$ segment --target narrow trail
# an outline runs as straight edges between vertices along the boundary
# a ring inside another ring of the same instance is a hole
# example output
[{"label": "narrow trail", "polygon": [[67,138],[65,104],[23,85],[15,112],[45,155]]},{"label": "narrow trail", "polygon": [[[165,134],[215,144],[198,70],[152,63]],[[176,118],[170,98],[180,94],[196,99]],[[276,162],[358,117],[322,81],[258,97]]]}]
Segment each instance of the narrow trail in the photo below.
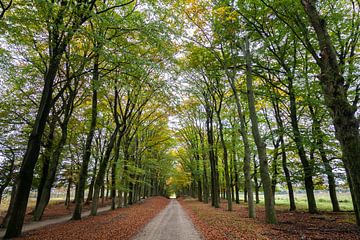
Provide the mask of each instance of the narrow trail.
[{"label": "narrow trail", "polygon": [[171,200],[168,206],[163,210],[153,219],[149,222],[141,232],[134,237],[134,240],[192,240],[200,240],[201,238],[200,234],[196,230],[194,226],[189,217],[178,202],[177,200]]},{"label": "narrow trail", "polygon": [[[71,220],[72,215],[68,215],[62,217],[35,222],[32,222],[24,224],[22,228],[22,233],[33,230],[48,226],[53,224],[62,223]],[[98,209],[98,213],[103,213],[101,212],[109,211],[111,207],[109,206],[101,208]],[[1,230],[0,228],[0,239],[4,237],[6,231],[7,230],[2,228]],[[81,214],[82,218],[87,217],[90,215],[90,210],[89,210],[87,211],[86,211]]]}]

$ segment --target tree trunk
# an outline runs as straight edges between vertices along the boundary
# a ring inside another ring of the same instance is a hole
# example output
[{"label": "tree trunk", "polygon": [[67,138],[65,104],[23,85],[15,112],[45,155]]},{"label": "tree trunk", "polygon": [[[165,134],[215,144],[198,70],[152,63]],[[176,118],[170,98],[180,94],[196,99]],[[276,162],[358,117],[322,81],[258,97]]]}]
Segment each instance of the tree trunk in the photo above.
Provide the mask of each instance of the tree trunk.
[{"label": "tree trunk", "polygon": [[[235,131],[236,127],[234,126],[232,126],[233,131],[232,132],[231,140],[232,146],[232,161],[233,169],[234,175],[233,173],[234,179],[234,187],[235,189],[233,190],[235,194],[235,202],[236,204],[240,204],[239,193],[239,180],[238,165],[236,151],[236,133]],[[236,117],[234,117],[234,122],[236,119]]]},{"label": "tree trunk", "polygon": [[[321,53],[321,59],[314,55],[321,70],[320,81],[324,95],[325,103],[330,110],[335,128],[335,134],[341,145],[345,167],[349,170],[351,181],[353,185],[353,200],[357,206],[356,209],[357,219],[359,219],[360,213],[360,145],[359,122],[355,114],[357,110],[357,101],[350,104],[347,97],[347,89],[344,77],[342,76],[334,47],[326,27],[326,22],[320,15],[315,6],[315,1],[311,0],[301,0],[302,4],[311,24],[315,31]],[[358,226],[360,226],[360,221],[357,221]]]},{"label": "tree trunk", "polygon": [[72,217],[73,220],[81,220],[81,214],[83,205],[83,201],[85,188],[88,172],[88,167],[90,159],[91,153],[92,142],[96,127],[97,115],[97,86],[99,79],[99,57],[97,53],[94,58],[94,67],[92,79],[92,108],[91,121],[89,131],[86,140],[82,163],[80,168],[78,186],[76,190],[75,207]]},{"label": "tree trunk", "polygon": [[16,188],[17,186],[16,181],[12,187],[10,203],[8,209],[4,218],[1,224],[1,228],[7,228],[8,226],[10,217],[12,212],[11,212],[13,208],[15,198],[14,197],[16,192]]},{"label": "tree trunk", "polygon": [[99,169],[95,182],[94,190],[94,194],[91,209],[91,215],[93,216],[97,215],[98,201],[101,188],[104,183],[104,179],[106,171],[110,157],[112,150],[114,146],[119,129],[117,125],[111,136],[105,153],[104,158],[100,163]]},{"label": "tree trunk", "polygon": [[235,74],[231,74],[226,71],[228,80],[232,90],[234,97],[237,109],[238,116],[240,123],[240,132],[244,146],[244,165],[243,169],[245,178],[244,200],[248,203],[248,214],[249,218],[256,218],[255,206],[253,196],[253,190],[251,176],[251,152],[246,125],[245,117],[243,113],[239,95],[238,94],[235,82]]},{"label": "tree trunk", "polygon": [[312,106],[309,106],[309,108],[311,115],[313,123],[313,135],[316,143],[316,147],[318,148],[320,155],[322,161],[325,169],[328,180],[329,192],[330,197],[332,204],[333,212],[338,212],[340,211],[340,207],[338,201],[336,193],[336,184],[335,177],[328,159],[327,158],[324,146],[324,141],[323,139],[324,135],[321,129],[319,120],[317,118],[314,110]]},{"label": "tree trunk", "polygon": [[204,137],[202,133],[202,130],[200,130],[199,135],[200,135],[200,139],[202,154],[203,172],[203,187],[204,193],[203,202],[207,204],[209,200],[209,191],[208,186],[209,188],[208,182],[207,171],[206,156],[206,152],[204,142]]},{"label": "tree trunk", "polygon": [[66,195],[65,204],[67,210],[69,208],[71,199],[69,198],[71,198],[70,194],[71,192],[72,178],[70,177],[68,181],[67,191]]},{"label": "tree trunk", "polygon": [[68,124],[70,120],[73,110],[73,104],[76,97],[77,91],[69,89],[69,97],[66,102],[63,103],[64,109],[64,118],[62,123],[60,123],[61,129],[61,136],[59,141],[56,146],[56,148],[52,154],[50,162],[46,180],[44,184],[40,200],[38,205],[34,213],[33,219],[36,221],[40,221],[44,211],[49,202],[51,193],[51,189],[54,183],[58,166],[65,143],[66,145],[67,138]]},{"label": "tree trunk", "polygon": [[98,157],[95,157],[95,161],[94,165],[93,172],[91,180],[89,187],[88,195],[87,198],[86,202],[87,204],[91,202],[92,201],[94,186],[96,177],[98,161]]},{"label": "tree trunk", "polygon": [[252,128],[252,131],[255,143],[257,147],[260,165],[260,175],[264,192],[265,206],[265,212],[266,222],[272,224],[276,223],[276,215],[274,206],[274,202],[271,187],[271,181],[269,173],[266,152],[266,146],[264,140],[261,138],[259,130],[258,123],[257,115],[255,107],[255,101],[253,89],[252,76],[252,67],[250,51],[249,46],[249,41],[247,38],[246,41],[245,57],[246,63],[246,79],[248,103]]},{"label": "tree trunk", "polygon": [[15,161],[16,157],[14,152],[12,148],[10,148],[10,149],[12,156],[10,161],[10,165],[8,174],[6,175],[4,183],[0,186],[0,203],[1,205],[2,196],[5,190],[9,185],[12,179],[12,178],[14,171],[15,165]]},{"label": "tree trunk", "polygon": [[218,120],[219,127],[219,131],[220,139],[223,150],[223,154],[224,172],[225,183],[226,187],[225,188],[227,201],[228,211],[232,211],[232,203],[230,187],[230,182],[228,158],[228,154],[225,139],[224,141],[223,128],[223,124],[221,121],[221,115],[220,117],[221,111],[221,102],[219,108],[216,112]]},{"label": "tree trunk", "polygon": [[272,191],[274,202],[275,205],[275,197],[276,187],[278,175],[278,162],[279,150],[280,140],[279,138],[276,142],[275,139],[273,141],[274,147],[272,167],[273,171],[272,180]]},{"label": "tree trunk", "polygon": [[208,147],[210,164],[211,174],[211,192],[212,206],[216,208],[219,208],[219,196],[220,192],[219,185],[218,172],[216,160],[214,151],[214,147],[213,126],[213,113],[209,106],[206,106],[206,111],[207,115],[206,124],[207,133]]},{"label": "tree trunk", "polygon": [[34,170],[39,154],[41,144],[41,140],[44,132],[45,125],[49,115],[52,103],[53,84],[60,62],[61,57],[66,48],[63,49],[58,49],[58,52],[51,57],[49,66],[44,78],[44,85],[38,110],[32,130],[29,138],[25,155],[17,179],[17,186],[14,198],[14,203],[12,206],[8,227],[6,231],[5,238],[11,238],[20,236],[24,220],[28,200],[32,183]]},{"label": "tree trunk", "polygon": [[300,132],[298,124],[298,120],[296,104],[296,100],[293,87],[293,81],[292,77],[288,77],[288,81],[289,83],[288,87],[290,104],[290,116],[291,124],[295,142],[300,160],[303,167],[304,172],[304,176],[305,186],[307,196],[308,206],[309,213],[317,213],[317,209],[315,197],[314,192],[314,186],[312,178],[313,172],[313,168],[311,164],[310,164],[306,155],[305,149],[303,144],[303,140]]},{"label": "tree trunk", "polygon": [[279,103],[278,104],[279,99],[276,95],[273,101],[273,106],[275,114],[276,123],[279,130],[279,136],[281,151],[282,162],[282,166],[284,173],[287,186],[290,204],[290,211],[295,211],[296,209],[295,199],[292,184],[290,173],[290,172],[287,166],[287,158],[285,145],[284,136],[284,128],[283,123],[280,112]]},{"label": "tree trunk", "polygon": [[49,134],[47,138],[46,147],[44,152],[41,158],[42,162],[42,168],[40,180],[38,188],[36,204],[35,209],[37,209],[40,202],[41,197],[46,180],[48,176],[49,166],[53,149],[54,139],[54,135],[56,127],[56,117],[53,117],[50,122],[49,127]]},{"label": "tree trunk", "polygon": [[256,160],[256,155],[254,154],[253,160],[254,170],[253,177],[255,185],[255,200],[256,204],[259,204],[260,203],[259,196],[259,192],[260,186],[258,182],[258,177],[257,179],[258,170],[257,172],[258,166]]},{"label": "tree trunk", "polygon": [[[196,171],[197,187],[198,187],[197,192],[198,201],[202,202],[203,201],[202,196],[202,186],[200,170],[200,160],[199,149],[197,146],[196,151],[196,155],[195,153],[196,161]],[[198,144],[197,142],[196,144]]]}]

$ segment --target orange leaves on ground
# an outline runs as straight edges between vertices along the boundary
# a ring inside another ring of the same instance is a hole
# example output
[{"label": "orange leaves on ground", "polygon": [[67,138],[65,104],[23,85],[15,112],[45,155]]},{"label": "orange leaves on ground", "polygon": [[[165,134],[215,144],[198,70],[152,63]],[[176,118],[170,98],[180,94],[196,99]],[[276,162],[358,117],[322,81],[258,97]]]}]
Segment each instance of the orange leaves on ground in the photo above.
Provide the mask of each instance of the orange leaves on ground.
[{"label": "orange leaves on ground", "polygon": [[217,209],[193,199],[182,199],[180,202],[192,219],[198,230],[206,240],[227,239],[276,239],[287,240],[310,239],[314,240],[337,239],[345,240],[349,239],[360,239],[360,232],[355,225],[346,221],[349,217],[349,213],[332,213],[310,214],[302,212],[290,212],[286,210],[277,210],[278,224],[274,225],[264,224],[264,210],[262,206],[257,206],[257,219],[251,219],[247,218],[247,208],[243,204],[234,206],[234,211],[230,212],[226,210],[226,202],[221,203],[221,208]]},{"label": "orange leaves on ground", "polygon": [[94,217],[91,216],[79,221],[70,221],[65,223],[52,225],[41,229],[32,231],[25,233],[23,238],[28,239],[49,239],[54,240],[59,239],[63,240],[68,239],[123,239],[121,240],[129,239],[137,233],[147,223],[168,204],[169,200],[163,197],[154,197],[147,199],[142,203],[138,203],[126,208],[117,209],[113,211],[106,212]]}]

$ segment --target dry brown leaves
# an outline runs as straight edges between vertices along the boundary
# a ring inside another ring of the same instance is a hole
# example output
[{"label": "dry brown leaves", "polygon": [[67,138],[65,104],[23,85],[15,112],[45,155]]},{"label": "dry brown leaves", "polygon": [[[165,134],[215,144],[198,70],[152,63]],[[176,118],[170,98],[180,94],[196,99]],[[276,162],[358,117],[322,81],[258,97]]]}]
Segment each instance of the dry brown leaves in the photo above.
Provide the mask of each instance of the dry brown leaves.
[{"label": "dry brown leaves", "polygon": [[[67,209],[63,201],[61,201],[61,202],[49,204],[46,208],[44,212],[43,216],[41,220],[45,220],[57,218],[65,216],[71,216],[73,212],[75,205],[74,203],[70,203],[69,207]],[[29,223],[33,221],[33,212],[34,208],[28,207],[26,213],[24,221],[24,223]],[[111,205],[111,199],[108,199],[103,201],[99,201],[99,208],[100,208]],[[83,207],[83,211],[87,211],[91,209],[91,204],[85,204]],[[2,221],[6,214],[6,212],[1,212],[0,215],[0,224]]]},{"label": "dry brown leaves", "polygon": [[41,229],[32,231],[25,233],[22,238],[38,240],[49,239],[55,240],[76,239],[129,239],[134,235],[161,210],[168,204],[169,200],[163,197],[153,197],[145,200],[143,203],[135,204],[127,208],[116,209],[116,210],[107,212],[94,217],[91,216],[79,221],[70,221],[65,223],[52,225]]},{"label": "dry brown leaves", "polygon": [[360,233],[355,224],[349,223],[348,221],[350,213],[332,213],[310,214],[302,212],[292,212],[282,209],[277,211],[278,224],[274,225],[264,224],[264,210],[262,206],[257,206],[257,219],[251,219],[247,218],[247,207],[242,203],[240,205],[234,205],[234,211],[230,212],[226,210],[226,203],[222,202],[220,209],[213,208],[208,204],[201,203],[193,199],[181,199],[180,202],[192,219],[198,231],[202,233],[203,237],[208,240],[227,239],[276,239],[287,240],[310,239],[314,240],[337,239],[345,240],[349,239],[360,239]]}]

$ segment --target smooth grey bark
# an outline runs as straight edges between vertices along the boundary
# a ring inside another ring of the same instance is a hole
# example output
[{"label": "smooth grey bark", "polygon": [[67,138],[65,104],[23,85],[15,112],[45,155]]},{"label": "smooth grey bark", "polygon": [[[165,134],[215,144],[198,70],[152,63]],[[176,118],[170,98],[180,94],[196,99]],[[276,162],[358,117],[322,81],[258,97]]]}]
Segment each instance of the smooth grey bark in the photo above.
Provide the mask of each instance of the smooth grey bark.
[{"label": "smooth grey bark", "polygon": [[246,78],[247,94],[250,117],[252,127],[252,131],[254,139],[257,149],[259,158],[260,166],[260,175],[264,192],[265,206],[265,217],[267,223],[275,224],[277,222],[275,210],[274,205],[274,201],[271,188],[271,181],[268,168],[268,163],[266,153],[266,146],[264,141],[260,135],[260,131],[259,131],[257,115],[255,107],[255,99],[253,90],[252,67],[250,49],[249,45],[249,41],[250,40],[246,39],[245,46],[246,73]]},{"label": "smooth grey bark", "polygon": [[231,73],[226,70],[228,80],[233,93],[236,105],[237,112],[240,123],[240,134],[241,134],[244,147],[244,165],[243,169],[245,177],[245,189],[244,193],[247,196],[244,198],[248,204],[248,214],[249,218],[256,218],[255,206],[254,202],[253,189],[251,177],[251,151],[248,136],[246,125],[245,116],[244,116],[239,96],[236,88],[235,79],[235,73]]}]

